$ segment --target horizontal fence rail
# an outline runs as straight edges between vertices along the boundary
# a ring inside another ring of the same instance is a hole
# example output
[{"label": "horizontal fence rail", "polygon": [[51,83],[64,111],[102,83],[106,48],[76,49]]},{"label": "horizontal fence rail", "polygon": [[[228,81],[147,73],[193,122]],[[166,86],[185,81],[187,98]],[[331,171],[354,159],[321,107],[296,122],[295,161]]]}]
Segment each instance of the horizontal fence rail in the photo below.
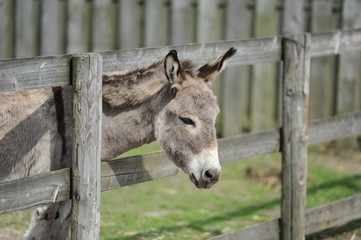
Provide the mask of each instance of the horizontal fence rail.
[{"label": "horizontal fence rail", "polygon": [[[237,53],[230,62],[230,65],[249,65],[270,62],[277,62],[281,60],[281,46],[282,36],[271,38],[222,42],[163,47],[101,52],[104,64],[103,71],[108,72],[133,69],[139,67],[143,67],[153,63],[155,59],[161,59],[172,49],[178,50],[180,58],[189,58],[201,64],[214,59],[222,54],[231,47],[237,48]],[[65,86],[70,84],[70,74],[69,65],[72,55],[62,55],[58,56],[39,57],[5,60],[0,60],[0,92],[50,87]],[[361,50],[361,29],[350,31],[338,31],[330,33],[310,34],[310,53],[312,57],[323,56],[333,54],[340,54],[348,51]]]},{"label": "horizontal fence rail", "polygon": [[[306,234],[312,234],[323,230],[341,225],[356,219],[361,218],[361,194],[357,194],[357,195],[330,203],[322,206],[306,210],[305,219],[306,224],[305,229]],[[251,239],[264,240],[273,240],[278,239],[281,231],[280,219],[274,219],[272,220],[253,225],[240,230],[210,238],[209,240],[247,240]]]},{"label": "horizontal fence rail", "polygon": [[[156,60],[162,60],[171,49],[177,50],[180,58],[189,58],[198,63],[203,64],[221,55],[231,47],[237,48],[237,53],[229,64],[252,64],[266,62],[275,62],[281,59],[280,49],[281,49],[281,37],[272,38],[223,42],[185,45],[179,46],[171,46],[156,48],[150,48],[126,50],[103,52],[99,52],[102,56],[104,65],[103,72],[109,72],[134,69],[140,67],[144,67],[152,63]],[[10,91],[49,87],[65,86],[70,84],[70,77],[69,63],[72,55],[64,55],[60,56],[39,57],[5,60],[0,60],[0,92]]]},{"label": "horizontal fence rail", "polygon": [[[70,169],[64,169],[56,171],[17,180],[0,183],[0,214],[18,210],[23,210],[35,205],[49,203],[58,202],[70,199]],[[149,154],[124,158],[102,162],[101,169],[101,190],[105,191],[117,188],[176,175],[182,173],[173,163],[168,160],[163,152],[158,152]],[[225,138],[219,140],[219,155],[221,164],[225,164],[262,156],[280,151],[280,128],[260,132],[241,135]],[[332,117],[309,122],[309,144],[313,145],[353,136],[361,135],[361,111]]]}]

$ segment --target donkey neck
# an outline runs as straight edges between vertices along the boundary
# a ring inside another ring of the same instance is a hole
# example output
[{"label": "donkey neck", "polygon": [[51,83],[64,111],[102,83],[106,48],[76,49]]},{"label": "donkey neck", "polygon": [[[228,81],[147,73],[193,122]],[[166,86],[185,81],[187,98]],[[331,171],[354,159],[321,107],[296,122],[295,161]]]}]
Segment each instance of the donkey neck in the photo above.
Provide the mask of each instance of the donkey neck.
[{"label": "donkey neck", "polygon": [[156,118],[159,113],[174,97],[169,85],[165,85],[147,101],[133,106],[120,108],[110,108],[107,104],[103,104],[103,117],[102,150],[102,160],[112,159],[129,150],[154,141],[155,140],[154,131],[154,123]]},{"label": "donkey neck", "polygon": [[[103,75],[103,106],[104,117],[103,124],[102,159],[104,160],[113,158],[129,150],[150,142],[155,141],[154,130],[154,121],[161,110],[174,98],[174,94],[171,89],[171,85],[165,75],[164,66],[164,60],[155,63],[147,67],[128,72],[117,72]],[[194,65],[191,61],[187,60],[181,62],[183,70],[188,74],[193,74]]]}]

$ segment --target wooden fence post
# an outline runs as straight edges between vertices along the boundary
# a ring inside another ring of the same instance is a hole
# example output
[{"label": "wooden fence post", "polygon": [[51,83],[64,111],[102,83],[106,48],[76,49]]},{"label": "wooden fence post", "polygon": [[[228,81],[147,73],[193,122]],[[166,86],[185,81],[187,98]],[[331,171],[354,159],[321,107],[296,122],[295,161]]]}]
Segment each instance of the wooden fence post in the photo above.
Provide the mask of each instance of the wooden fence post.
[{"label": "wooden fence post", "polygon": [[282,191],[281,224],[282,224],[281,235],[283,240],[295,240],[304,239],[305,233],[306,186],[307,178],[307,157],[308,131],[307,127],[309,107],[309,87],[310,65],[310,57],[308,49],[309,35],[305,34],[303,35],[294,35],[289,37],[285,37],[283,41],[283,59],[284,63],[283,84],[283,116],[282,139]]},{"label": "wooden fence post", "polygon": [[82,239],[93,240],[99,239],[100,221],[100,184],[101,130],[102,106],[102,96],[101,92],[102,82],[102,57],[98,54],[91,53],[77,55],[72,58],[72,62],[73,98],[73,114],[74,120],[73,125],[72,184],[72,240]]}]

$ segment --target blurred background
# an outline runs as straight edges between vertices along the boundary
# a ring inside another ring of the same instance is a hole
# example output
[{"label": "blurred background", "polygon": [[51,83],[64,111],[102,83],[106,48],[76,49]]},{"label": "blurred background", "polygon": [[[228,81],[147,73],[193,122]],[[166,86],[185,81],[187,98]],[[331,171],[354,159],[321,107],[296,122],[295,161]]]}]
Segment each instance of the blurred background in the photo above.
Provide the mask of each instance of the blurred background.
[{"label": "blurred background", "polygon": [[[361,28],[361,0],[355,0],[171,0],[0,0],[0,58],[14,58],[44,55],[51,55],[171,45],[240,39],[272,37],[280,34],[308,32],[320,32],[341,29]],[[280,122],[281,103],[280,98],[280,76],[282,72],[282,65],[269,63],[252,66],[231,67],[213,84],[213,89],[218,97],[222,112],[217,122],[218,136],[228,136],[245,132],[262,130],[278,126]],[[361,109],[361,53],[349,53],[341,56],[314,58],[312,62],[311,77],[311,102],[310,113],[311,119],[326,117],[337,114]],[[347,141],[347,146],[357,146],[357,141]]]}]

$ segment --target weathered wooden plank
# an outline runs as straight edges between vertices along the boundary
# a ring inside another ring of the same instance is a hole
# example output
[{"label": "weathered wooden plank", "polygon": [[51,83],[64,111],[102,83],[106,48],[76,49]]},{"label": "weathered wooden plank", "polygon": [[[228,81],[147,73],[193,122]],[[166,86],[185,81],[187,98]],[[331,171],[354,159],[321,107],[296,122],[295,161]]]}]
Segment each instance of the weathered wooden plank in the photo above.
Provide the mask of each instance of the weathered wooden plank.
[{"label": "weathered wooden plank", "polygon": [[59,20],[58,12],[58,1],[50,0],[43,0],[41,3],[41,7],[40,34],[40,55],[53,55],[60,54],[60,36],[58,20]]},{"label": "weathered wooden plank", "polygon": [[[361,54],[358,50],[357,52],[349,52],[341,55],[340,57],[337,86],[337,93],[335,94],[337,97],[337,106],[336,113],[343,113],[357,110],[361,109],[361,68],[360,70],[361,62]],[[358,28],[361,28],[361,1],[357,0],[343,0],[342,29],[347,30]],[[357,142],[355,138],[350,139],[345,139],[337,142],[338,146],[357,147]]]},{"label": "weathered wooden plank", "polygon": [[309,125],[309,145],[316,145],[322,143],[328,142],[339,139],[355,136],[361,135],[361,111],[357,111],[359,112],[354,112],[327,118],[315,120],[311,121]]},{"label": "weathered wooden plank", "polygon": [[102,191],[105,191],[138,183],[154,180],[171,176],[176,175],[183,172],[171,162],[167,158],[163,152],[157,152],[153,153],[144,155],[125,158],[119,161],[115,160],[106,161],[102,163],[101,174],[101,181]]},{"label": "weathered wooden plank", "polygon": [[282,136],[282,202],[281,213],[282,239],[304,239],[305,234],[304,230],[305,226],[306,193],[307,171],[308,124],[309,101],[309,84],[310,58],[307,49],[309,43],[306,35],[295,35],[290,37],[286,37],[283,42],[284,53],[283,92],[283,113]]},{"label": "weathered wooden plank", "polygon": [[234,136],[221,139],[218,141],[219,149],[219,157],[222,164],[234,162],[240,160],[244,160],[253,158],[257,156],[262,156],[268,154],[274,153],[280,151],[280,129],[270,129],[270,130]]},{"label": "weathered wooden plank", "polygon": [[285,34],[298,34],[304,32],[305,25],[304,22],[304,12],[305,0],[296,0],[298,1],[290,0],[283,0],[282,22],[282,33]]},{"label": "weathered wooden plank", "polygon": [[147,47],[160,46],[166,44],[162,39],[163,33],[166,32],[162,30],[164,30],[164,24],[168,21],[164,21],[164,19],[162,15],[162,7],[164,0],[152,0],[150,1],[145,1],[145,28],[144,32],[145,32],[144,46]]},{"label": "weathered wooden plank", "polygon": [[86,52],[85,39],[87,37],[85,29],[84,15],[85,9],[85,0],[68,0],[68,4],[67,9],[68,10],[67,15],[68,16],[66,28],[67,28],[67,40],[66,53],[77,53]]},{"label": "weathered wooden plank", "polygon": [[[312,59],[311,78],[310,115],[310,119],[316,119],[331,116],[334,111],[333,108],[334,80],[335,58],[331,56],[323,57],[322,58]],[[335,28],[333,19],[334,20],[332,11],[333,5],[333,1],[325,0],[319,0],[315,1],[312,1],[311,26],[311,32],[320,32],[330,30]]]},{"label": "weathered wooden plank", "polygon": [[25,58],[23,59],[12,59],[4,61],[0,61],[0,91],[7,91],[22,90],[38,88],[61,86],[69,85],[70,81],[69,76],[70,73],[69,66],[71,55],[58,56]]},{"label": "weathered wooden plank", "polygon": [[214,41],[216,32],[215,31],[216,7],[217,9],[217,0],[198,0],[197,16],[197,20],[196,41],[199,43]]},{"label": "weathered wooden plank", "polygon": [[172,45],[178,45],[187,43],[191,42],[190,33],[189,29],[191,25],[191,0],[181,0],[183,1],[176,0],[172,0],[171,3],[171,18],[170,37],[170,41]]},{"label": "weathered wooden plank", "polygon": [[[250,64],[268,61],[280,61],[280,46],[281,40],[278,36],[273,38],[254,40],[228,41],[219,43],[197,44],[193,44],[182,46],[169,46],[158,48],[150,48],[126,50],[117,51],[101,52],[103,58],[104,72],[108,72],[133,69],[146,66],[165,57],[168,52],[172,49],[176,49],[181,59],[191,59],[200,64],[203,64],[220,56],[231,47],[237,48],[237,53],[227,65],[244,64]],[[68,65],[72,55],[58,55],[60,56],[38,57],[22,59],[0,60],[0,91],[8,91],[47,87],[62,86],[69,85],[70,81],[69,76],[69,69]]]},{"label": "weathered wooden plank", "polygon": [[[225,71],[222,86],[222,100],[221,104],[222,114],[222,136],[230,136],[240,134],[243,129],[249,129],[249,100],[250,94],[249,90],[250,80],[250,66],[244,66],[240,67],[228,67]],[[247,8],[247,1],[232,0],[228,1],[226,6],[225,39],[227,40],[242,39],[249,38],[251,34],[251,15]]]},{"label": "weathered wooden plank", "polygon": [[0,59],[8,57],[8,43],[9,25],[8,8],[9,10],[9,1],[7,0],[0,0]]},{"label": "weathered wooden plank", "polygon": [[[282,23],[280,32],[285,35],[286,34],[299,34],[305,32],[306,26],[307,17],[305,17],[306,13],[305,12],[305,5],[310,1],[300,0],[296,1],[292,0],[282,0],[282,15],[281,17]],[[277,98],[276,108],[277,124],[281,124],[282,114],[282,100],[281,96],[282,90],[281,77],[279,76],[277,84],[277,93],[276,100]],[[283,65],[279,63],[278,77],[283,70]]]},{"label": "weathered wooden plank", "polygon": [[92,45],[92,51],[102,51],[107,50],[114,49],[114,25],[112,21],[112,0],[93,0],[93,15],[92,17],[93,21],[92,40],[93,38]]},{"label": "weathered wooden plank", "polygon": [[357,194],[357,195],[339,200],[332,203],[311,209],[306,210],[306,228],[305,230],[306,234],[310,234],[314,233],[330,228],[342,225],[350,221],[355,220],[361,218],[361,194]]},{"label": "weathered wooden plank", "polygon": [[[361,109],[361,96],[360,92],[361,88],[361,72],[360,68],[361,58],[361,52],[350,52],[344,54],[340,56],[340,66],[338,86],[337,109],[337,113],[343,113],[356,110]],[[357,28],[361,28],[361,1],[355,0],[345,0],[343,3],[343,29],[348,30]]]},{"label": "weathered wooden plank", "polygon": [[235,231],[231,233],[225,234],[210,238],[209,240],[251,240],[249,239],[258,240],[279,240],[280,238],[280,232],[279,219],[273,219],[275,220],[268,221],[243,228],[243,229]]},{"label": "weathered wooden plank", "polygon": [[23,210],[37,205],[57,202],[66,200],[70,198],[70,168],[37,175],[16,180],[4,182],[0,182],[0,214],[14,211]]},{"label": "weathered wooden plank", "polygon": [[[361,216],[361,194],[357,194],[357,195],[315,208],[307,209],[306,214],[306,226],[305,230],[306,234],[312,234],[333,227],[339,226],[353,220],[359,219]],[[281,219],[274,219],[269,221],[253,225],[233,232],[217,236],[210,239],[211,240],[231,240],[235,239],[240,240],[247,240],[251,239],[264,240],[276,240],[280,239],[279,231],[280,229],[279,223]]]},{"label": "weathered wooden plank", "polygon": [[72,231],[72,239],[99,239],[100,225],[100,193],[101,189],[100,178],[101,141],[102,117],[102,96],[101,92],[102,86],[102,59],[99,54],[91,53],[89,54],[83,54],[73,57],[72,62],[73,97],[73,130],[72,153]]},{"label": "weathered wooden plank", "polygon": [[19,58],[20,57],[27,57],[36,55],[35,50],[34,34],[33,15],[33,1],[25,1],[23,0],[18,2],[22,4],[16,4],[15,10],[16,18],[15,22],[16,26],[15,25],[16,30],[15,32],[16,36],[15,41],[15,56]]},{"label": "weathered wooden plank", "polygon": [[[230,41],[201,44],[193,44],[182,46],[169,46],[158,48],[137,49],[105,52],[99,53],[103,56],[104,66],[104,71],[108,72],[131,69],[145,66],[152,63],[156,60],[163,58],[171,49],[177,49],[181,58],[189,58],[201,64],[209,61],[221,55],[232,46],[237,49],[237,53],[228,64],[229,66],[236,65],[245,65],[269,62],[276,62],[280,60],[281,56],[281,37],[274,37],[272,38]],[[72,55],[64,55],[62,56],[38,57],[22,59],[0,60],[0,91],[7,91],[28,89],[45,87],[62,86],[70,84],[68,64]],[[311,56],[319,56],[342,53],[348,51],[352,51],[361,50],[361,30],[355,30],[351,31],[339,31],[330,33],[316,34],[311,34],[311,41],[310,50]]]},{"label": "weathered wooden plank", "polygon": [[[163,152],[157,152],[140,156],[136,156],[103,162],[101,166],[101,190],[105,191],[124,186],[171,176],[182,173],[172,162],[168,160]],[[46,185],[38,185],[37,182],[41,175],[31,177],[18,180],[20,183],[12,182],[0,183],[0,193],[2,189],[12,189],[12,195],[0,194],[0,199],[0,203],[11,203],[11,206],[4,204],[0,204],[0,213],[3,213],[27,208],[31,206],[43,203],[51,203],[54,198],[52,197],[58,186],[64,192],[69,191],[68,180],[59,180],[58,184],[52,184],[59,179],[69,179],[69,177],[65,178],[62,171],[70,171],[67,169],[45,174],[50,180],[42,182]],[[280,135],[281,129],[278,128],[260,132],[246,134],[220,139],[218,140],[219,152],[219,157],[222,165],[229,163],[253,158],[273,153],[280,152]],[[356,135],[361,135],[361,111],[318,120],[314,120],[309,123],[309,144],[314,145]],[[32,200],[36,195],[43,195],[43,189],[47,189],[48,197]],[[25,183],[30,185],[24,185],[24,189],[30,186],[40,186],[37,188],[33,188],[29,194],[20,187]],[[69,199],[69,195],[59,194],[56,201],[61,201]],[[12,200],[26,198],[30,201],[26,203]]]},{"label": "weathered wooden plank", "polygon": [[200,65],[219,57],[231,47],[237,48],[237,53],[228,64],[227,66],[238,65],[246,65],[265,62],[275,62],[280,60],[281,50],[281,37],[274,37],[263,39],[229,41],[197,44],[193,44],[178,46],[167,46],[156,48],[149,48],[128,50],[104,52],[102,54],[104,62],[104,71],[108,72],[120,70],[132,69],[145,66],[165,57],[168,52],[173,49],[177,50],[180,59],[191,59]]},{"label": "weathered wooden plank", "polygon": [[310,51],[311,57],[317,57],[331,55],[340,54],[349,51],[357,51],[361,50],[361,29],[356,29],[354,30],[350,30],[340,31],[340,30],[332,32],[318,33],[312,33],[311,38]]},{"label": "weathered wooden plank", "polygon": [[[257,131],[271,128],[276,126],[276,88],[277,90],[276,66],[273,62],[260,65],[254,65],[252,75],[251,100],[251,131]],[[277,21],[276,0],[256,0],[255,21],[255,38],[273,36],[277,34]]]},{"label": "weathered wooden plank", "polygon": [[140,47],[140,33],[139,28],[140,24],[138,18],[139,18],[139,14],[137,10],[138,2],[133,0],[120,0],[118,5],[119,9],[119,20],[118,27],[119,25],[118,36],[118,47],[124,49],[128,49],[133,48]]}]

